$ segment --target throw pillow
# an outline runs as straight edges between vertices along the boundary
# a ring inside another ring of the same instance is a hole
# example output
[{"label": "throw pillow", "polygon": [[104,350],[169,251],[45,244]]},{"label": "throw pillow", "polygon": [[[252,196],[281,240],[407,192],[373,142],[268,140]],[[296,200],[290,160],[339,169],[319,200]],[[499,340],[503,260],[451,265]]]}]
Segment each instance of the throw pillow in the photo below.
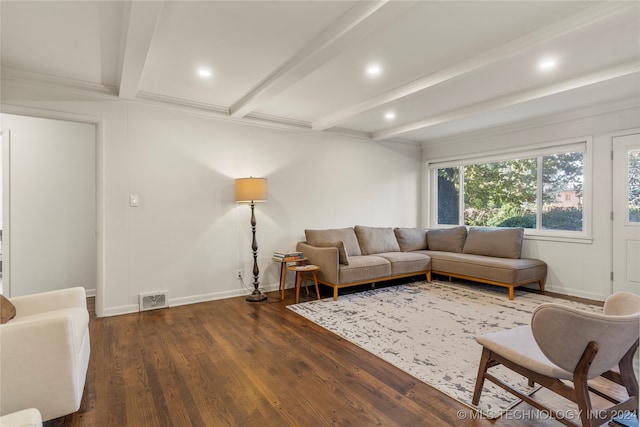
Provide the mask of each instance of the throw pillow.
[{"label": "throw pillow", "polygon": [[429,250],[438,251],[442,251],[458,253],[462,253],[467,235],[467,230],[465,226],[456,227],[445,229],[429,230],[427,234]]},{"label": "throw pillow", "polygon": [[490,256],[504,258],[520,258],[524,232],[524,228],[501,228],[479,227],[471,227],[468,232],[468,235],[464,246],[463,253]]},{"label": "throw pillow", "polygon": [[399,252],[400,248],[396,239],[393,229],[391,228],[360,226],[359,225],[355,227],[355,232],[363,255],[391,252]]},{"label": "throw pillow", "polygon": [[349,265],[349,258],[347,253],[345,249],[344,242],[340,241],[334,241],[318,240],[320,241],[309,242],[310,245],[318,247],[335,247],[338,249],[339,261],[340,264]]},{"label": "throw pillow", "polygon": [[362,256],[360,248],[354,229],[351,226],[350,228],[317,230],[305,229],[306,242],[311,242],[323,240],[328,241],[343,241],[346,252],[349,256]]},{"label": "throw pillow", "polygon": [[0,294],[0,324],[6,323],[10,320],[15,317],[16,313],[15,307],[4,295]]},{"label": "throw pillow", "polygon": [[428,246],[427,241],[427,230],[416,228],[395,228],[394,232],[401,251],[404,252],[419,250],[426,250]]}]

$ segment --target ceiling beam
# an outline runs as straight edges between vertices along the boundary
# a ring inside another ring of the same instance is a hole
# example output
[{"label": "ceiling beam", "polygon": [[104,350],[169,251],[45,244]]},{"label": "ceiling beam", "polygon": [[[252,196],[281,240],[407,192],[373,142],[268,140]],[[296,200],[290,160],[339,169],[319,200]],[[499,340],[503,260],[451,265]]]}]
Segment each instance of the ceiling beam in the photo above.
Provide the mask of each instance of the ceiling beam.
[{"label": "ceiling beam", "polygon": [[130,99],[134,99],[137,93],[146,60],[156,27],[158,23],[164,2],[162,1],[130,1],[129,17],[126,35],[122,65],[120,76],[119,93],[119,98]]},{"label": "ceiling beam", "polygon": [[430,127],[444,123],[495,110],[535,100],[598,83],[640,72],[640,65],[635,60],[620,65],[586,75],[563,81],[559,83],[495,98],[450,111],[425,119],[374,132],[370,136],[375,140],[382,140],[394,137],[409,132]]},{"label": "ceiling beam", "polygon": [[388,0],[359,2],[330,26],[304,46],[230,107],[230,114],[234,117],[242,117],[252,112],[260,105],[292,85],[310,73],[343,50],[354,45],[358,41],[374,30],[388,23],[402,12],[415,5],[415,1],[392,2]]},{"label": "ceiling beam", "polygon": [[539,29],[525,34],[507,43],[491,49],[425,76],[327,116],[312,122],[312,129],[322,131],[338,125],[361,113],[374,109],[432,87],[444,82],[478,70],[505,58],[519,54],[531,49],[544,42],[597,22],[617,16],[623,16],[623,13],[633,7],[633,2],[602,2],[583,11]]}]

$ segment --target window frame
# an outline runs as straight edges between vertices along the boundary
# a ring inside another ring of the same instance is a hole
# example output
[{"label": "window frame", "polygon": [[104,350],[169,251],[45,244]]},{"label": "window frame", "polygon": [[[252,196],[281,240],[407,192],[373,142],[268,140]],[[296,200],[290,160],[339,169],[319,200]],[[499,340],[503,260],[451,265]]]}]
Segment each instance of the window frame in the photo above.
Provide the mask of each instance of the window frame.
[{"label": "window frame", "polygon": [[[539,171],[538,176],[538,190],[536,195],[538,203],[536,229],[525,228],[525,239],[575,242],[580,243],[589,243],[593,242],[592,225],[592,170],[593,139],[589,136],[565,140],[538,144],[503,150],[430,160],[424,162],[424,169],[426,177],[426,186],[428,193],[426,211],[426,223],[429,228],[449,228],[464,225],[464,180],[463,173],[459,174],[460,183],[459,206],[459,220],[457,225],[446,225],[437,223],[437,170],[443,168],[453,168],[468,165],[537,157]],[[579,151],[584,152],[583,163],[583,231],[546,230],[539,228],[541,224],[542,194],[542,168],[542,156]]]}]

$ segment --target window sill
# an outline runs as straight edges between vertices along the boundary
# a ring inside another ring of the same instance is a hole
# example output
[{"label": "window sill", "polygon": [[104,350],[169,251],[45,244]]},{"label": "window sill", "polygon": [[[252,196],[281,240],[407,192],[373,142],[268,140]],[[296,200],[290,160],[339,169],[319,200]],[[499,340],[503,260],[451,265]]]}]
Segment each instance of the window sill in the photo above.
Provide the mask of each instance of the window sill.
[{"label": "window sill", "polygon": [[585,244],[593,244],[593,238],[586,236],[569,236],[555,235],[533,234],[527,234],[525,230],[524,240],[528,240],[547,241],[568,243]]}]

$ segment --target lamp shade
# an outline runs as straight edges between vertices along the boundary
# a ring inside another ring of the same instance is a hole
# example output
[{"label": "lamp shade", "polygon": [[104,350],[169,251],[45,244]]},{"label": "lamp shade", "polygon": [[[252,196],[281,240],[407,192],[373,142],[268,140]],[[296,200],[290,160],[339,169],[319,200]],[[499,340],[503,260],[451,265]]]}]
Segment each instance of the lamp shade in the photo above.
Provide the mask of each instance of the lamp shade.
[{"label": "lamp shade", "polygon": [[239,178],[235,180],[235,200],[239,203],[246,202],[244,203],[255,202],[263,202],[267,201],[267,178],[256,178],[250,177],[248,178]]}]

